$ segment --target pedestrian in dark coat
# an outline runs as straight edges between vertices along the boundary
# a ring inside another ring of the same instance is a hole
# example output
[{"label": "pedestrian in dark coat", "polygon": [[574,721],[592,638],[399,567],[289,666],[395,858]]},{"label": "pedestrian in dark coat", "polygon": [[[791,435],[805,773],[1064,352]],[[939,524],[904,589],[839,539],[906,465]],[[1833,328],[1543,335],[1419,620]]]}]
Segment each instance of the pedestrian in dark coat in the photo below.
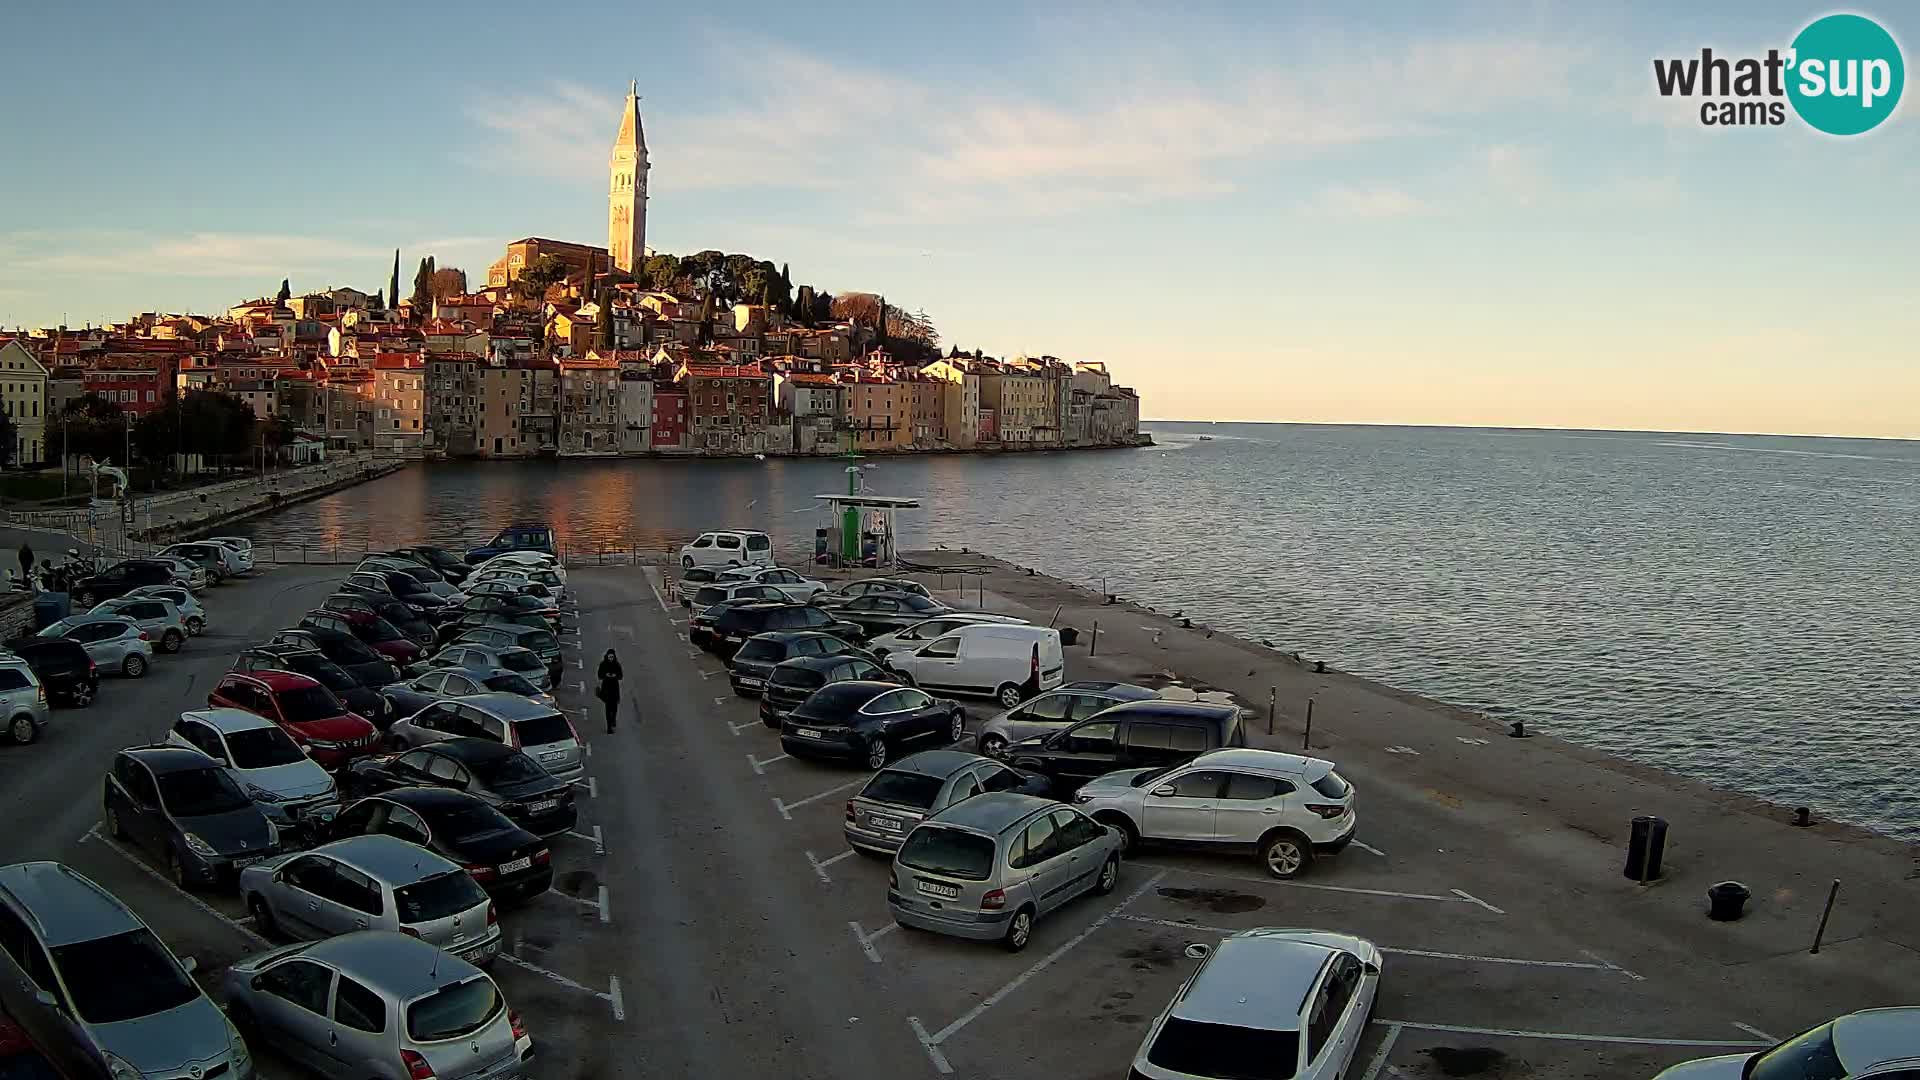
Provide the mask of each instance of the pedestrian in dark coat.
[{"label": "pedestrian in dark coat", "polygon": [[21,568],[22,585],[30,589],[33,584],[34,554],[30,546],[30,542],[23,541],[18,556]]},{"label": "pedestrian in dark coat", "polygon": [[618,704],[620,697],[620,683],[623,672],[614,650],[608,649],[597,670],[598,687],[597,695],[605,707],[606,730],[610,734],[615,731]]}]

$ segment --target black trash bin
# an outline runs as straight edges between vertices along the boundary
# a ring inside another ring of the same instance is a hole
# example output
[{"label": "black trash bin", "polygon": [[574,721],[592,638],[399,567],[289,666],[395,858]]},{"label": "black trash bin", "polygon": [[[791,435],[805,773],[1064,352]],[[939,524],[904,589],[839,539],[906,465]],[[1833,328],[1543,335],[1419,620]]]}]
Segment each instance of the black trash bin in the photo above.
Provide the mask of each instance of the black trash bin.
[{"label": "black trash bin", "polygon": [[1071,647],[1077,644],[1080,632],[1074,627],[1068,626],[1059,628],[1060,643],[1065,647]]},{"label": "black trash bin", "polygon": [[1723,881],[1709,888],[1707,892],[1710,904],[1708,915],[1715,921],[1734,921],[1742,917],[1744,905],[1751,895],[1751,891],[1742,883],[1735,881]]},{"label": "black trash bin", "polygon": [[1659,878],[1668,824],[1663,818],[1642,815],[1632,820],[1628,853],[1624,872],[1625,876],[1636,881],[1649,881]]},{"label": "black trash bin", "polygon": [[69,593],[52,591],[39,593],[33,600],[33,612],[36,631],[44,629],[53,623],[68,617],[70,613]]}]

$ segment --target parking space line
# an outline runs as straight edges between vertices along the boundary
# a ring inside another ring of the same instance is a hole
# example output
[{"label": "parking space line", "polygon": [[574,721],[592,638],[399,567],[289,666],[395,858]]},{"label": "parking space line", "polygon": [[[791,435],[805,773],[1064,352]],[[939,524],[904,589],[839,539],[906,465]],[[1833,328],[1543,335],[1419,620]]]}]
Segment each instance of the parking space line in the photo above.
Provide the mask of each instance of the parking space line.
[{"label": "parking space line", "polygon": [[1582,953],[1598,963],[1635,981],[1644,981],[1645,977],[1618,965],[1590,950],[1583,949]]},{"label": "parking space line", "polygon": [[[1642,978],[1614,965],[1602,962],[1559,961],[1480,955],[1396,947],[1379,945],[1380,952],[1389,954],[1478,963],[1599,971],[1606,971],[1637,979]],[[1114,917],[1122,921],[1225,935],[1239,933],[1236,929],[1130,914],[1121,914]]]},{"label": "parking space line", "polygon": [[911,1015],[908,1020],[912,1030],[928,1055],[936,1071],[944,1075],[953,1073],[953,1069],[935,1042],[931,1039],[919,1017]]},{"label": "parking space line", "polygon": [[584,665],[580,657],[576,656],[573,660],[574,666],[578,669],[583,669]]},{"label": "parking space line", "polygon": [[715,706],[718,707],[726,705],[729,700],[727,697],[716,697],[712,699]]},{"label": "parking space line", "polygon": [[540,975],[561,986],[593,996],[609,1003],[615,1019],[624,1021],[624,1010],[617,977],[610,978],[609,991],[597,991],[549,969],[538,966],[508,952],[497,953],[497,959],[524,970]]},{"label": "parking space line", "polygon": [[737,737],[740,732],[747,729],[757,727],[765,727],[764,722],[756,719],[736,724],[730,722],[728,726],[732,734]]},{"label": "parking space line", "polygon": [[597,798],[597,782],[594,777],[588,776],[584,782],[578,781],[572,782],[574,787],[586,787],[590,797]]},{"label": "parking space line", "polygon": [[749,753],[745,755],[756,775],[765,775],[764,767],[784,760],[788,760],[790,756],[784,753],[764,761],[756,758],[753,754]]},{"label": "parking space line", "polygon": [[[684,643],[688,641],[687,634],[676,632],[675,637],[678,640]],[[691,651],[690,649],[690,655],[693,655]]]},{"label": "parking space line", "polygon": [[672,613],[665,598],[658,586],[649,578],[649,586],[656,598],[663,613]]},{"label": "parking space line", "polygon": [[850,849],[824,860],[820,860],[809,849],[805,853],[816,874],[824,884],[831,885],[832,881],[825,868],[851,856],[855,853]]},{"label": "parking space line", "polygon": [[693,648],[689,648],[686,650],[688,658],[697,660],[702,653],[698,650]]},{"label": "parking space line", "polygon": [[1106,925],[1166,877],[1167,871],[1160,871],[1078,933],[1059,946],[955,1020],[923,1042],[931,1054],[933,1049],[963,1029],[987,1010],[1011,994]]},{"label": "parking space line", "polygon": [[866,783],[868,778],[862,777],[846,784],[840,785],[792,803],[786,803],[776,796],[772,800],[776,809],[784,819],[791,820],[790,811],[850,789],[856,786]]},{"label": "parking space line", "polygon": [[1189,875],[1235,881],[1244,884],[1255,884],[1417,900],[1456,903],[1470,903],[1502,915],[1507,913],[1459,890],[1452,890],[1456,895],[1422,894],[1396,891],[1260,878],[1181,868],[1177,868],[1171,872]]},{"label": "parking space line", "polygon": [[608,998],[614,1017],[617,1021],[624,1021],[625,1017],[623,997],[619,981],[617,976],[609,976],[609,993]]},{"label": "parking space line", "polygon": [[599,921],[603,924],[610,924],[609,890],[607,886],[601,885],[598,889],[597,905],[599,917]]},{"label": "parking space line", "polygon": [[1732,1026],[1765,1041],[1770,1045],[1777,1043],[1778,1039],[1755,1027],[1738,1021],[1733,1021]]},{"label": "parking space line", "polygon": [[272,944],[265,937],[220,911],[198,897],[184,890],[110,837],[97,834],[98,823],[88,833],[95,836],[141,871],[185,899],[206,914],[230,926],[261,946],[271,948]]},{"label": "parking space line", "polygon": [[584,907],[593,908],[600,907],[597,901],[550,889],[547,895],[553,895],[568,900]]},{"label": "parking space line", "polygon": [[1367,843],[1355,839],[1350,841],[1350,845],[1373,854],[1380,857],[1387,857],[1385,852]]},{"label": "parking space line", "polygon": [[1773,1044],[1764,1042],[1682,1039],[1536,1031],[1419,1023],[1411,1021],[1376,1019],[1372,1023],[1421,1031],[1559,1041],[1637,1045],[1697,1047],[1764,1048]]},{"label": "parking space line", "polygon": [[899,924],[890,922],[871,934],[866,934],[857,921],[849,921],[848,925],[871,963],[882,963],[881,958],[873,943],[886,934],[896,929]]},{"label": "parking space line", "polygon": [[723,671],[700,670],[695,672],[704,680],[720,675],[727,674]]},{"label": "parking space line", "polygon": [[1374,1080],[1386,1065],[1394,1044],[1401,1030],[1401,1025],[1393,1024],[1388,1026],[1387,1031],[1361,1079],[1362,1080]]},{"label": "parking space line", "polygon": [[1494,906],[1463,890],[1455,888],[1448,890],[1465,901],[1479,906],[1495,914],[1502,915],[1508,914],[1502,909]]}]

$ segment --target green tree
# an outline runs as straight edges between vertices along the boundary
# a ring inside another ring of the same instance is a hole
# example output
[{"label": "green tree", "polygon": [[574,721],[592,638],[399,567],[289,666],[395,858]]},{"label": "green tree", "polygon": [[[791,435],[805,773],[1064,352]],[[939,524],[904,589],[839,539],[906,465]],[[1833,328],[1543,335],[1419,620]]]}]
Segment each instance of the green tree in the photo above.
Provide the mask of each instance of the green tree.
[{"label": "green tree", "polygon": [[816,298],[815,291],[811,285],[803,285],[799,287],[795,300],[793,316],[804,326],[811,327],[816,319],[814,314]]},{"label": "green tree", "polygon": [[544,255],[523,270],[514,283],[515,294],[523,300],[542,301],[552,286],[566,280],[568,273],[566,264],[554,256]]},{"label": "green tree", "polygon": [[173,455],[184,446],[184,433],[180,423],[180,406],[177,396],[158,409],[152,410],[134,421],[132,441],[135,458],[153,469],[173,469]]},{"label": "green tree", "polygon": [[413,281],[413,291],[411,295],[412,308],[416,316],[423,318],[431,311],[432,297],[432,280],[435,270],[433,256],[427,256],[422,259]]},{"label": "green tree", "polygon": [[610,297],[606,290],[602,290],[598,298],[598,310],[596,322],[596,333],[599,347],[604,350],[614,349],[614,336]]},{"label": "green tree", "polygon": [[69,404],[59,417],[49,417],[47,445],[50,459],[65,460],[68,456],[83,455],[100,462],[115,461],[125,463],[125,416],[119,405],[96,394],[85,394]]},{"label": "green tree", "polygon": [[0,465],[13,464],[17,454],[19,437],[17,433],[17,427],[10,413],[0,411]]},{"label": "green tree", "polygon": [[389,298],[393,304],[398,305],[400,297],[400,248],[395,248],[391,276],[388,288],[384,295]]},{"label": "green tree", "polygon": [[668,290],[674,287],[681,274],[680,266],[681,260],[676,256],[669,254],[657,254],[648,258],[644,265],[645,282],[649,288],[660,290]]}]

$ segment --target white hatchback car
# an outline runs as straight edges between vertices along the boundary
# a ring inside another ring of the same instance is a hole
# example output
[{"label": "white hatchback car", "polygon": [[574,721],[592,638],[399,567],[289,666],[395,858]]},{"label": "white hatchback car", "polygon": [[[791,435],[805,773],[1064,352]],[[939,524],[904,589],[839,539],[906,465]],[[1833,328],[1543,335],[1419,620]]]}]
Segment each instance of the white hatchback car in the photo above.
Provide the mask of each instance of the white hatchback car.
[{"label": "white hatchback car", "polygon": [[699,566],[740,566],[749,565],[770,566],[774,564],[770,539],[765,533],[752,531],[716,531],[704,533],[680,550],[680,562],[683,569]]},{"label": "white hatchback car", "polygon": [[1354,791],[1329,761],[1276,751],[1230,747],[1203,754],[1186,764],[1169,768],[1129,769],[1098,777],[1075,792],[1073,803],[1098,821],[1121,830],[1131,846],[1144,842],[1255,852],[1268,873],[1283,880],[1300,874],[1317,855],[1335,854],[1353,839],[1357,825]]},{"label": "white hatchback car", "polygon": [[1133,1060],[1131,1075],[1146,1080],[1225,1080],[1256,1076],[1292,1077],[1301,1080],[1329,1080],[1346,1075],[1369,1020],[1377,994],[1383,965],[1380,949],[1364,939],[1339,933],[1288,929],[1254,929],[1232,935],[1215,946],[1149,1030]]},{"label": "white hatchback car", "polygon": [[807,578],[790,569],[779,567],[746,566],[728,570],[715,577],[714,583],[746,582],[770,586],[779,590],[790,600],[802,603],[808,602],[828,587],[822,582]]},{"label": "white hatchback car", "polygon": [[1816,1077],[1904,1080],[1920,1074],[1920,1005],[1864,1010],[1839,1017],[1756,1054],[1725,1055],[1685,1062],[1662,1071],[1655,1080],[1766,1080]]}]

